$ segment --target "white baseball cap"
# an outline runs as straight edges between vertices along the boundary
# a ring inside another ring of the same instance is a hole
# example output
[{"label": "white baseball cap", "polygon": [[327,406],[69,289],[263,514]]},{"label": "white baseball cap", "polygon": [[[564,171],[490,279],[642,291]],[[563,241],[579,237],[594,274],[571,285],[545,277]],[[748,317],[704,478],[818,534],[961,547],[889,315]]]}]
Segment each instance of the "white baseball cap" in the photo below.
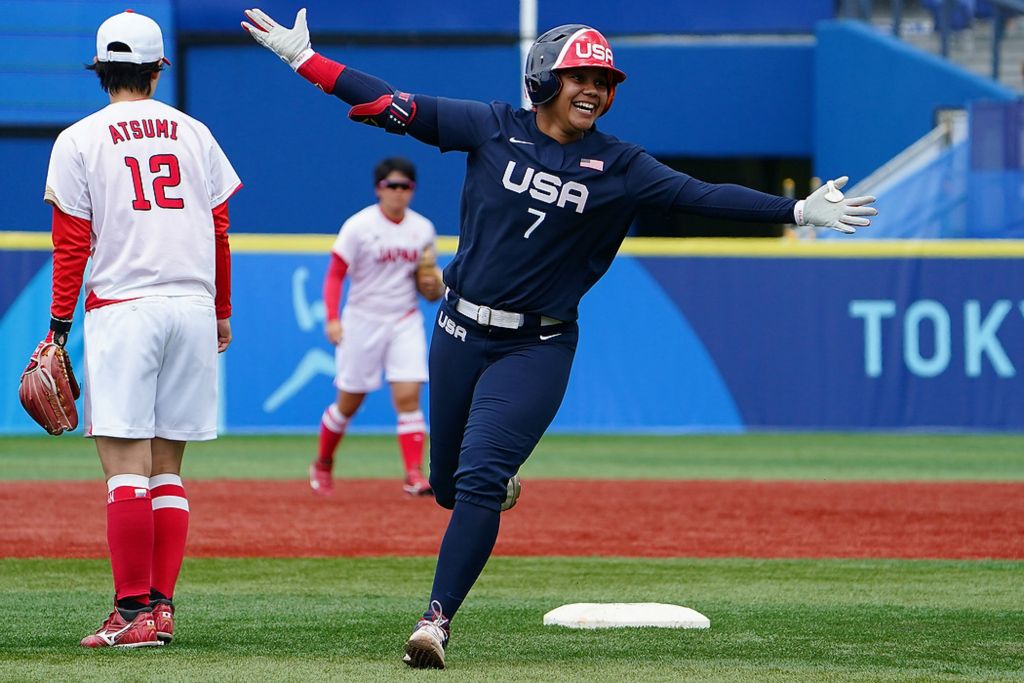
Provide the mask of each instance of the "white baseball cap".
[{"label": "white baseball cap", "polygon": [[[161,61],[170,65],[164,54],[162,35],[159,25],[152,19],[128,9],[103,21],[98,30],[96,38],[96,54],[98,62],[123,62],[141,64]],[[114,42],[126,44],[130,51],[108,51],[108,46]]]}]

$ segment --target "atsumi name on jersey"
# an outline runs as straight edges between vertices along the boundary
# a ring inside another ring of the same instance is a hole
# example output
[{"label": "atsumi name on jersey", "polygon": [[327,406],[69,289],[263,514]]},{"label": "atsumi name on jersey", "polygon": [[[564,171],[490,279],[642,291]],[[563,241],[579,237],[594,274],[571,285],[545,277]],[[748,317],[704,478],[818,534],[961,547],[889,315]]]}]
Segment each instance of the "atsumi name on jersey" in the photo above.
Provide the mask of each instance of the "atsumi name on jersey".
[{"label": "atsumi name on jersey", "polygon": [[119,122],[108,126],[112,141],[115,145],[132,139],[155,138],[164,138],[172,140],[177,140],[178,123],[174,120],[160,119],[144,119]]}]

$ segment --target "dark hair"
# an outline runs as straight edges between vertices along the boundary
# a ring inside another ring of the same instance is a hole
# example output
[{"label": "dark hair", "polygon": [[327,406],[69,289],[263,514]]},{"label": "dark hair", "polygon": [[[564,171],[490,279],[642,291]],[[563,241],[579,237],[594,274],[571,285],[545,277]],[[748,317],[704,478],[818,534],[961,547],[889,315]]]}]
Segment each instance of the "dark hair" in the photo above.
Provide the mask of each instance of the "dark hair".
[{"label": "dark hair", "polygon": [[[163,61],[151,62],[153,63],[136,64],[128,62],[96,62],[85,67],[85,68],[96,72],[103,90],[108,93],[114,93],[122,91],[137,93],[141,95],[149,95],[151,91],[152,74],[163,70]],[[120,42],[116,42],[108,44],[108,51],[119,52],[131,52],[129,46]]]},{"label": "dark hair", "polygon": [[412,181],[416,181],[416,170],[414,165],[408,159],[401,157],[389,157],[378,163],[374,170],[374,183],[375,185],[388,176],[391,172],[396,171],[400,172]]}]

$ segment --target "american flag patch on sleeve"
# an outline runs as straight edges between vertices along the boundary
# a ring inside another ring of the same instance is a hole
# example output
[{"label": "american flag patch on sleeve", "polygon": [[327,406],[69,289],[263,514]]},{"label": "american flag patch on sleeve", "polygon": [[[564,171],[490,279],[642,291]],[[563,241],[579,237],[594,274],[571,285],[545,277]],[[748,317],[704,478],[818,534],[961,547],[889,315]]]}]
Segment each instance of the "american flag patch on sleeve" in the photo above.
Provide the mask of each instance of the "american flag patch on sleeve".
[{"label": "american flag patch on sleeve", "polygon": [[604,171],[604,163],[602,160],[590,159],[581,159],[580,163],[580,167],[600,171]]}]

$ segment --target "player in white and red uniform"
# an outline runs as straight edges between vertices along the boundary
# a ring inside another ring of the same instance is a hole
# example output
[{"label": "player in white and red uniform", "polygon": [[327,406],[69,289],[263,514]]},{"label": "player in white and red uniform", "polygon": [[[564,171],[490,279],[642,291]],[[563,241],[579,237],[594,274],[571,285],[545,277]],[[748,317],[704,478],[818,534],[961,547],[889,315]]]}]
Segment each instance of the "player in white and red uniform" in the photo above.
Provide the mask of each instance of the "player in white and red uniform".
[{"label": "player in white and red uniform", "polygon": [[97,56],[92,65],[111,104],[69,127],[58,136],[51,155],[44,199],[53,206],[54,267],[50,333],[59,344],[66,340],[88,259],[93,260],[86,288],[84,410],[86,435],[94,438],[107,483],[107,532],[115,590],[115,609],[99,630],[81,641],[86,647],[159,645],[173,636],[173,593],[183,557],[190,511],[179,474],[186,441],[216,439],[218,375],[217,354],[230,344],[230,261],[227,200],[242,184],[206,125],[152,98],[165,60],[160,28],[152,19],[128,11],[106,20],[97,32]]},{"label": "player in white and red uniform", "polygon": [[[375,191],[379,202],[360,211],[345,221],[332,248],[331,259],[324,285],[326,316],[325,332],[336,350],[338,398],[322,414],[318,455],[309,468],[310,486],[316,494],[328,495],[333,492],[332,472],[334,455],[349,422],[368,393],[380,388],[382,370],[389,384],[398,418],[397,433],[405,469],[404,491],[412,495],[425,495],[432,492],[421,470],[426,433],[424,417],[420,409],[420,385],[428,380],[423,319],[418,307],[416,273],[418,263],[425,249],[432,249],[436,234],[432,222],[409,208],[415,186],[416,170],[410,161],[396,157],[383,160],[374,170]],[[351,286],[341,319],[338,314],[343,281],[347,274]],[[439,279],[431,284],[439,296],[441,283]]]}]

